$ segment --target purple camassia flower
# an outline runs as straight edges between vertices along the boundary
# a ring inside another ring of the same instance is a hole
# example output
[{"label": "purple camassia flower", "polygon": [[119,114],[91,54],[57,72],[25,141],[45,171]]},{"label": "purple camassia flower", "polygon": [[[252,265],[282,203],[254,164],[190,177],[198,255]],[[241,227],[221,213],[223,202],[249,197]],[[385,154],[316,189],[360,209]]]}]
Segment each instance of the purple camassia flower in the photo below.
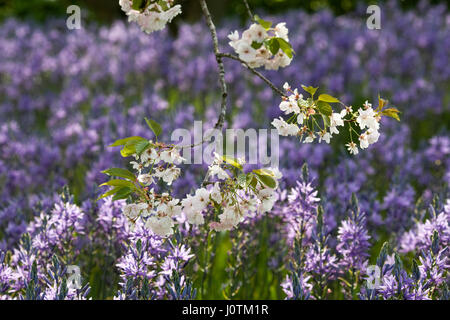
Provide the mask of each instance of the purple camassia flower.
[{"label": "purple camassia flower", "polygon": [[112,201],[112,197],[108,197],[103,200],[98,209],[96,221],[99,225],[103,233],[114,237],[114,242],[120,243],[127,240],[129,236],[129,225],[127,219],[122,212],[122,208],[126,202],[124,200]]},{"label": "purple camassia flower", "polygon": [[[190,249],[183,245],[173,245],[170,241],[166,242],[160,237],[153,234],[149,229],[145,228],[144,224],[139,218],[134,228],[129,234],[128,239],[129,244],[127,252],[118,261],[116,265],[119,269],[121,273],[121,285],[123,290],[116,297],[117,299],[126,298],[138,298],[133,295],[126,296],[125,291],[135,290],[140,291],[142,283],[138,281],[147,280],[151,284],[150,291],[154,293],[157,298],[163,298],[167,295],[166,284],[171,285],[170,281],[174,272],[180,277],[179,284],[182,286],[186,285],[186,279],[183,273],[183,269],[185,265],[194,255],[190,253]],[[140,280],[133,283],[134,287],[129,287],[129,279]]]},{"label": "purple camassia flower", "polygon": [[19,239],[21,234],[26,231],[27,224],[26,223],[25,218],[21,213],[21,204],[15,201],[12,201],[4,208],[0,210],[0,225],[5,232],[5,236],[0,242],[0,249],[3,250],[11,249],[11,248]]},{"label": "purple camassia flower", "polygon": [[79,243],[80,237],[84,234],[86,220],[84,214],[78,206],[59,200],[51,211],[43,212],[30,223],[27,229],[31,237],[27,234],[23,237],[20,245],[14,249],[11,259],[11,266],[13,270],[13,282],[11,286],[11,292],[17,292],[23,289],[26,285],[31,273],[33,264],[36,263],[36,278],[44,282],[45,278],[44,273],[50,263],[52,255],[60,254],[64,256],[68,265],[76,258],[79,248]]},{"label": "purple camassia flower", "polygon": [[399,257],[389,256],[383,269],[380,286],[375,290],[385,299],[396,299],[419,300],[430,300],[436,289],[448,279],[446,275],[448,268],[448,247],[438,251],[438,246],[422,252],[419,258],[420,263],[419,267],[414,260],[411,276],[405,271]]},{"label": "purple camassia flower", "polygon": [[340,253],[341,257],[339,262],[342,267],[348,269],[350,268],[360,270],[365,270],[368,260],[369,254],[368,252],[370,245],[369,241],[370,237],[366,228],[366,221],[365,214],[358,211],[352,212],[351,216],[346,220],[342,221],[338,230],[338,234],[337,238],[338,242],[336,249]]},{"label": "purple camassia flower", "polygon": [[[48,285],[43,294],[43,299],[46,300],[59,300],[61,295],[61,286],[56,284],[56,282],[52,283],[54,284],[48,284]],[[67,293],[65,293],[64,300],[86,300],[86,296],[82,293],[78,293],[76,289],[71,288],[67,288]]]},{"label": "purple camassia flower", "polygon": [[0,252],[0,297],[8,292],[14,278],[13,270],[5,263],[5,254],[4,252]]},{"label": "purple camassia flower", "polygon": [[[352,209],[350,200],[353,194],[358,194],[360,210],[368,215],[368,222],[374,225],[380,225],[382,220],[379,214],[379,204],[376,198],[376,193],[372,188],[368,189],[367,187],[370,176],[375,173],[370,160],[362,157],[357,159],[340,159],[336,167],[330,168],[325,183],[325,190],[322,197],[325,199],[324,208],[326,214],[324,218],[330,230],[336,228],[340,220],[344,218],[346,212]],[[363,156],[371,156],[364,153]]]},{"label": "purple camassia flower", "polygon": [[415,286],[413,279],[409,277],[406,271],[402,270],[399,276],[397,277],[392,274],[388,274],[383,277],[381,286],[378,291],[383,297],[386,300],[394,299],[417,300],[431,300],[428,296],[429,292],[429,289],[425,289],[422,285]]},{"label": "purple camassia flower", "polygon": [[429,140],[430,145],[425,152],[425,156],[432,162],[437,162],[441,163],[446,161],[449,162],[450,160],[450,138],[447,136],[435,136]]},{"label": "purple camassia flower", "polygon": [[323,276],[331,280],[334,279],[339,270],[339,262],[336,256],[332,252],[330,248],[326,247],[322,248],[318,243],[315,243],[311,246],[310,246],[306,254],[305,261],[305,269],[308,273],[313,274],[318,277]]},{"label": "purple camassia flower", "polygon": [[[135,231],[137,231],[137,235],[132,235],[135,233],[131,231],[129,242],[128,250],[123,256],[119,258],[116,267],[119,269],[121,282],[120,283],[121,289],[117,294],[115,299],[138,299],[144,284],[149,284],[157,275],[157,261],[158,256],[152,254],[157,250],[158,252],[160,243],[156,242],[153,236],[148,234],[143,226],[143,222],[139,219],[136,224]],[[149,291],[153,295],[158,288],[150,286]]]},{"label": "purple camassia flower", "polygon": [[307,242],[311,235],[315,222],[314,218],[317,214],[317,207],[320,200],[317,196],[318,192],[312,185],[313,181],[306,181],[302,180],[297,182],[297,186],[291,189],[290,193],[287,197],[288,203],[277,208],[281,213],[286,222],[286,229],[288,242],[293,243],[295,237],[297,237],[299,233],[303,233],[304,241]]},{"label": "purple camassia flower", "polygon": [[42,212],[40,216],[35,218],[26,230],[33,236],[33,245],[39,252],[39,257],[46,256],[50,256],[56,248],[63,254],[71,253],[71,259],[75,258],[76,254],[79,250],[78,246],[81,235],[85,235],[85,227],[87,220],[85,215],[79,207],[71,203],[59,201],[54,206],[50,214]]},{"label": "purple camassia flower", "polygon": [[387,226],[391,226],[389,229],[393,231],[397,231],[406,228],[411,220],[413,213],[415,201],[415,191],[411,186],[407,185],[406,186],[402,185],[398,186],[394,185],[384,198],[381,207],[382,210],[386,210],[387,214],[385,220],[382,222]]},{"label": "purple camassia flower", "polygon": [[[332,151],[331,147],[327,144],[299,144],[298,141],[284,137],[280,137],[280,150],[283,150],[280,154],[280,163],[279,167],[283,174],[283,180],[286,184],[286,187],[295,187],[298,177],[301,173],[300,167],[307,161],[311,177],[317,178],[318,176],[316,173],[318,169],[324,162],[327,157],[331,155]],[[278,114],[276,117],[280,116],[282,114]]]},{"label": "purple camassia flower", "polygon": [[128,277],[138,278],[143,278],[152,279],[156,273],[152,269],[154,265],[154,259],[146,250],[147,248],[145,243],[144,247],[142,252],[137,252],[135,246],[130,246],[130,249],[125,256],[120,259],[116,266],[120,269],[122,273],[121,276],[124,280]]},{"label": "purple camassia flower", "polygon": [[[155,257],[158,257],[167,251],[162,246],[162,240],[160,237],[153,235],[149,229],[145,228],[144,223],[139,219],[134,227],[134,230],[130,232],[128,239],[129,243],[128,250],[123,257],[118,260],[117,267],[123,271],[121,277],[124,279],[129,276],[141,276],[150,279],[154,277],[156,273],[149,269],[155,265]],[[140,245],[140,251],[136,246],[139,241]]]},{"label": "purple camassia flower", "polygon": [[433,255],[429,249],[427,253],[423,253],[419,258],[421,264],[419,267],[420,273],[423,278],[427,279],[427,287],[433,287],[438,286],[444,282],[448,280],[448,275],[446,278],[446,274],[449,267],[448,261],[449,257],[449,248],[445,246],[445,248],[434,254]]},{"label": "purple camassia flower", "polygon": [[183,246],[172,248],[174,249],[170,249],[162,265],[161,266],[162,270],[161,274],[171,276],[174,270],[181,270],[180,265],[190,260],[194,256],[191,252],[190,248],[185,247],[187,246],[181,245]]},{"label": "purple camassia flower", "polygon": [[[52,257],[52,263],[48,267],[46,271],[45,282],[45,290],[42,290],[42,294],[41,298],[44,300],[85,300],[88,294],[90,289],[88,285],[77,289],[65,284],[64,280],[68,278],[67,270],[60,262],[56,255]],[[25,299],[29,299],[28,293],[26,293]],[[36,286],[40,284],[32,284]]]},{"label": "purple camassia flower", "polygon": [[[20,245],[14,249],[12,254],[10,266],[13,271],[13,281],[10,287],[9,293],[14,293],[19,292],[26,287],[27,282],[30,280],[30,276],[32,272],[33,263],[35,265],[38,261],[37,254],[36,256],[37,250],[32,247],[32,241],[29,234],[24,234],[21,239]],[[40,268],[36,268],[36,278],[41,280],[45,279],[43,273],[41,273]]]},{"label": "purple camassia flower", "polygon": [[429,300],[435,297],[445,298],[448,291],[441,285],[448,281],[447,271],[449,266],[448,263],[448,246],[442,244],[438,232],[435,230],[430,238],[431,244],[427,250],[422,250],[418,259],[420,264],[414,259],[412,265],[410,276],[403,267],[403,263],[401,257],[396,254],[387,257],[387,242],[383,247],[377,260],[377,266],[381,268],[381,283],[373,290],[367,290],[367,295],[363,294],[362,298],[375,297],[372,293],[380,294],[383,299],[402,299]]},{"label": "purple camassia flower", "polygon": [[37,213],[43,211],[50,211],[53,207],[56,200],[57,202],[60,197],[56,194],[50,196],[43,194],[30,194],[32,195],[16,197],[7,202],[6,206],[0,209],[0,226],[4,233],[4,238],[0,242],[0,248],[3,250],[13,249],[19,240],[21,236],[27,229],[27,222],[30,216],[32,217]]},{"label": "purple camassia flower", "polygon": [[449,223],[450,219],[450,200],[449,198],[443,212],[434,217],[423,222],[418,222],[414,227],[414,228],[404,233],[399,240],[400,252],[407,253],[407,252],[425,250],[423,251],[428,251],[432,244],[431,238],[435,230],[437,231],[443,248],[447,247],[450,242],[450,227]]},{"label": "purple camassia flower", "polygon": [[286,295],[286,300],[297,299],[309,299],[312,290],[312,286],[309,282],[311,277],[309,276],[305,276],[302,274],[298,279],[298,283],[297,288],[294,287],[294,283],[291,278],[287,274],[285,280],[281,284],[283,291]]},{"label": "purple camassia flower", "polygon": [[[167,292],[165,285],[169,286],[171,288],[171,292],[176,292],[176,289],[172,280],[175,272],[178,279],[179,277],[178,284],[182,288],[187,286],[186,278],[183,272],[184,267],[190,260],[194,255],[190,253],[192,251],[184,245],[173,246],[168,249],[168,253],[161,265],[161,270],[159,273],[159,278],[158,285],[160,288],[159,295],[162,299]],[[174,299],[178,297],[172,297]]]}]

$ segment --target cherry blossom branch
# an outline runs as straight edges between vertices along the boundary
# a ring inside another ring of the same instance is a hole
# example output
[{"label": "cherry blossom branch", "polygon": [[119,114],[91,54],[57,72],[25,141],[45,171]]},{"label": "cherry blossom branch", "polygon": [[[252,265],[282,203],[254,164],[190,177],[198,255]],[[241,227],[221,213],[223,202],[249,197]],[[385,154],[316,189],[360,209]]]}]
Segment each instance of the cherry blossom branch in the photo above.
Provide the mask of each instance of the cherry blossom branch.
[{"label": "cherry blossom branch", "polygon": [[232,54],[226,53],[219,53],[220,57],[227,58],[241,62],[241,63],[247,67],[247,69],[264,81],[270,88],[278,94],[283,97],[286,97],[286,94],[268,79],[258,71],[251,67],[244,61],[237,56]]}]

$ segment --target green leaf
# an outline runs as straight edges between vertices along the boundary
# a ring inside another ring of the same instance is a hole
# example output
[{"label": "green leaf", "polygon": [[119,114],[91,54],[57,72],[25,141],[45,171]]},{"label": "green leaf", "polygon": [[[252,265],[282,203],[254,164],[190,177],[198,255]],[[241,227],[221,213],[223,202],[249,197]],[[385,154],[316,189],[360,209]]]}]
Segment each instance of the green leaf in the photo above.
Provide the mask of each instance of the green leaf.
[{"label": "green leaf", "polygon": [[280,45],[277,39],[278,38],[273,38],[268,41],[268,43],[269,49],[272,54],[275,55],[277,54],[280,48]]},{"label": "green leaf", "polygon": [[384,115],[395,119],[398,121],[400,121],[400,119],[399,115],[400,111],[398,109],[394,108],[389,108],[382,111],[383,116]]},{"label": "green leaf", "polygon": [[266,21],[262,19],[257,15],[254,16],[255,21],[257,21],[261,26],[267,30],[271,28],[272,24],[272,22],[268,21]]},{"label": "green leaf", "polygon": [[276,186],[276,180],[272,177],[274,176],[272,172],[272,171],[265,169],[257,169],[252,171],[256,174],[256,178],[263,184],[270,188],[275,188]]},{"label": "green leaf", "polygon": [[113,144],[109,145],[109,147],[113,147],[125,145],[129,142],[132,141],[138,141],[143,140],[147,141],[146,139],[139,136],[131,136],[133,137],[123,138],[125,139],[120,139],[114,142]]},{"label": "green leaf", "polygon": [[238,175],[237,180],[237,184],[242,187],[246,187],[247,181],[247,174],[242,173]]},{"label": "green leaf", "polygon": [[119,190],[123,188],[123,187],[118,186],[106,192],[102,195],[99,197],[98,197],[97,201],[99,200],[115,194]]},{"label": "green leaf", "polygon": [[132,7],[132,9],[140,11],[138,10],[140,10],[145,8],[146,4],[146,0],[133,0]]},{"label": "green leaf", "polygon": [[291,59],[293,58],[294,51],[290,43],[285,40],[286,39],[280,38],[276,38],[278,41],[280,47],[283,52]]},{"label": "green leaf", "polygon": [[253,41],[251,45],[253,49],[254,48],[256,50],[257,50],[264,44],[262,43],[258,43],[260,42]]},{"label": "green leaf", "polygon": [[331,122],[330,116],[327,116],[322,114],[322,118],[325,125],[325,128],[330,126]]},{"label": "green leaf", "polygon": [[136,178],[134,174],[128,170],[120,168],[112,168],[108,169],[101,172],[110,176],[114,176],[132,180],[132,181],[136,180]]},{"label": "green leaf", "polygon": [[[164,11],[166,11],[171,8],[168,5],[167,0],[158,0],[157,3],[162,9]],[[148,1],[150,0],[146,0]]]},{"label": "green leaf", "polygon": [[150,129],[152,130],[156,137],[160,136],[162,132],[162,127],[155,121],[151,119],[145,118],[145,120]]},{"label": "green leaf", "polygon": [[136,154],[140,155],[143,152],[151,145],[149,141],[147,140],[143,141],[140,141],[135,144],[135,148]]},{"label": "green leaf", "polygon": [[136,186],[131,182],[127,180],[116,179],[112,179],[100,185],[101,186],[112,186],[117,187],[115,186],[124,187],[136,188]]},{"label": "green leaf", "polygon": [[276,182],[272,177],[265,175],[256,175],[257,178],[261,183],[262,184],[272,189],[276,187]]},{"label": "green leaf", "polygon": [[336,98],[330,95],[326,94],[321,94],[318,98],[319,101],[322,101],[330,103],[339,103],[340,101]]},{"label": "green leaf", "polygon": [[412,264],[412,274],[415,280],[418,281],[420,279],[421,273],[417,262],[414,258]]},{"label": "green leaf", "polygon": [[246,178],[246,185],[249,186],[256,187],[257,180],[256,180],[255,176],[251,173],[247,173]]},{"label": "green leaf", "polygon": [[138,144],[141,146],[146,145],[148,142],[149,144],[148,140],[139,136],[132,136],[134,137],[123,138],[125,139],[120,139],[111,144],[110,147],[123,146],[123,147],[120,152],[123,157],[127,157],[132,155],[137,152],[136,151],[136,144]]},{"label": "green leaf", "polygon": [[350,283],[344,278],[342,277],[338,277],[339,280],[343,282],[346,286],[351,287]]},{"label": "green leaf", "polygon": [[318,89],[318,87],[307,86],[301,85],[301,86],[306,92],[310,93],[312,97],[313,97]]},{"label": "green leaf", "polygon": [[386,106],[387,102],[387,101],[381,98],[379,94],[378,97],[378,104],[377,111],[380,111]]},{"label": "green leaf", "polygon": [[136,153],[136,149],[135,147],[137,142],[135,141],[129,141],[121,150],[120,152],[123,158],[124,157],[128,157]]},{"label": "green leaf", "polygon": [[113,197],[112,200],[114,201],[122,199],[126,199],[132,192],[132,190],[131,189],[127,187],[122,187],[124,188],[120,188]]},{"label": "green leaf", "polygon": [[332,115],[332,108],[327,102],[321,101],[317,101],[317,106],[320,113],[321,114],[328,117]]},{"label": "green leaf", "polygon": [[254,173],[259,175],[263,175],[274,176],[273,172],[271,170],[265,169],[256,169],[252,171],[254,172]]},{"label": "green leaf", "polygon": [[227,156],[225,155],[223,155],[222,158],[225,162],[241,170],[243,169],[242,165],[235,159]]},{"label": "green leaf", "polygon": [[254,187],[252,188],[256,188],[258,182],[258,178],[257,180],[256,175],[248,175],[252,178],[251,179],[249,178],[247,182],[249,186]]}]

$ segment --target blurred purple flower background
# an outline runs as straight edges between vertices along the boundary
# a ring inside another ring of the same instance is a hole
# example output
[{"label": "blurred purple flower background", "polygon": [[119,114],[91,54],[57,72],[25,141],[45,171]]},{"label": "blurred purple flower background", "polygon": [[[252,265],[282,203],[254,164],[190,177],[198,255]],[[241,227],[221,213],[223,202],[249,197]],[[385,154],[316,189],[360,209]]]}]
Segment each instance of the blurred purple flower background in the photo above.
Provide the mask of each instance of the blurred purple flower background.
[{"label": "blurred purple flower background", "polygon": [[[100,170],[126,165],[116,150],[105,147],[118,138],[135,135],[153,138],[142,118],[149,115],[163,125],[166,142],[175,128],[193,129],[193,121],[203,119],[212,127],[219,111],[217,67],[209,34],[203,22],[181,25],[175,38],[166,30],[148,35],[140,32],[136,26],[119,21],[109,26],[91,26],[68,32],[63,21],[52,21],[42,25],[10,19],[3,22],[0,28],[0,265],[0,298],[43,299],[113,298],[120,299],[192,298],[188,264],[193,254],[183,241],[196,230],[182,230],[178,242],[168,243],[140,228],[131,231],[121,213],[121,204],[107,199],[95,202],[100,192],[98,185],[107,180]],[[450,207],[450,15],[446,6],[431,6],[423,2],[417,10],[404,12],[391,2],[384,7],[382,30],[366,29],[364,8],[353,14],[337,17],[325,10],[312,15],[295,9],[281,16],[266,16],[272,22],[286,21],[296,55],[290,67],[276,72],[263,73],[280,87],[285,83],[319,86],[348,104],[361,105],[366,99],[375,100],[379,94],[402,112],[402,121],[387,120],[379,142],[358,156],[349,156],[337,141],[329,145],[302,145],[294,139],[280,139],[280,169],[284,176],[280,189],[280,200],[268,219],[250,218],[241,231],[230,234],[233,245],[243,245],[241,263],[246,263],[261,238],[267,239],[267,266],[278,279],[276,294],[264,298],[320,298],[313,287],[335,279],[349,270],[365,272],[368,264],[376,264],[383,241],[389,242],[391,249],[382,267],[382,282],[379,291],[361,287],[361,298],[398,298],[409,299],[448,298],[448,291],[441,286],[448,283],[448,255]],[[271,119],[280,115],[279,98],[257,78],[233,61],[225,61],[230,100],[227,126],[237,128],[269,128]],[[180,197],[200,185],[206,166],[185,166],[183,175],[174,184],[175,193]],[[66,267],[73,264],[81,265],[84,288],[67,290],[61,283]],[[291,253],[302,220],[306,227],[306,262]],[[218,30],[223,51],[229,50],[226,37],[230,31],[241,28],[236,21],[225,21]],[[410,264],[413,256],[420,265],[418,275],[395,260],[391,252],[399,252]],[[302,178],[301,166],[306,162],[309,168],[309,182]],[[316,211],[319,204],[324,207],[323,223],[318,223]],[[287,256],[297,259],[299,266],[288,266]],[[345,297],[356,297],[356,293],[344,290]],[[354,193],[358,199],[357,210],[351,200]],[[325,275],[316,284],[315,275]],[[266,228],[253,234],[256,226]],[[65,185],[70,191],[60,195]],[[434,231],[438,241],[433,248]],[[248,293],[247,298],[259,297]]]}]

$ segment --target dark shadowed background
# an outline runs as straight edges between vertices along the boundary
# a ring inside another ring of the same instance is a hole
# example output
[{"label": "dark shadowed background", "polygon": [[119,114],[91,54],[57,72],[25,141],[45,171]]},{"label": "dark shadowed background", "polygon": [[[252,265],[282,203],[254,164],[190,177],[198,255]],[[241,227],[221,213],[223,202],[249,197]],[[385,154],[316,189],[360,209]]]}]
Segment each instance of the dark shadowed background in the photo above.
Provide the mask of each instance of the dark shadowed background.
[{"label": "dark shadowed background", "polygon": [[[89,9],[88,20],[94,20],[106,23],[122,17],[119,7],[115,0],[28,0],[24,1],[12,0],[0,0],[0,19],[2,19],[13,16],[30,19],[31,18],[41,21],[50,18],[64,16],[69,5],[76,4]],[[338,15],[353,11],[357,5],[362,3],[371,4],[383,4],[385,0],[373,1],[375,0],[248,0],[253,9],[273,13],[283,12],[291,8],[302,8],[309,12],[314,12],[324,8],[328,8]],[[226,16],[238,15],[244,17],[246,13],[241,0],[216,0],[209,1],[209,5],[216,19]],[[183,4],[183,19],[193,21],[198,19],[200,11],[197,0],[181,0],[176,2]],[[406,9],[415,7],[420,1],[418,0],[400,0],[401,6]],[[440,3],[445,3],[450,4],[450,0],[432,0],[428,2],[433,4]]]}]

